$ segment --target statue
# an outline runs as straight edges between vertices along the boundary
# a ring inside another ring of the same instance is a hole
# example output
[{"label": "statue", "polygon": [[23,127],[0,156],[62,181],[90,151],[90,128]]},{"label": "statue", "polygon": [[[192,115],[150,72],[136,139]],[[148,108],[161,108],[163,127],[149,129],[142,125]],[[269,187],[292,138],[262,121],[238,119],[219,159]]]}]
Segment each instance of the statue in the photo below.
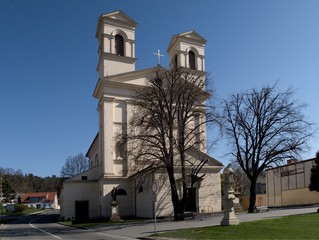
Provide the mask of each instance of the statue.
[{"label": "statue", "polygon": [[225,226],[226,225],[238,225],[239,221],[235,214],[234,208],[235,204],[234,202],[235,198],[233,186],[235,182],[234,179],[234,171],[230,163],[223,171],[225,179],[224,183],[223,192],[223,194],[224,216],[221,222],[221,225]]},{"label": "statue", "polygon": [[224,170],[225,178],[225,182],[224,186],[228,191],[233,190],[233,186],[235,182],[234,177],[234,171],[232,167],[231,168],[231,164],[228,164],[226,168]]},{"label": "statue", "polygon": [[111,192],[112,201],[110,202],[111,210],[111,214],[110,221],[115,222],[124,221],[120,218],[119,211],[119,203],[116,198],[117,198],[117,187],[113,187],[112,191]]},{"label": "statue", "polygon": [[112,202],[114,201],[117,202],[116,198],[117,196],[117,187],[113,187],[112,192],[111,190]]}]

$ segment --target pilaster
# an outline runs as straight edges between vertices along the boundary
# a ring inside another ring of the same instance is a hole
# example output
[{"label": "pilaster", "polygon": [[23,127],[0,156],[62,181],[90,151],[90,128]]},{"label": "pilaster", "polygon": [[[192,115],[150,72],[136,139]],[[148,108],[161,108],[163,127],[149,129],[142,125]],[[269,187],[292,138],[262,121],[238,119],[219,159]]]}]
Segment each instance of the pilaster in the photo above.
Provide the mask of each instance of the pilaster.
[{"label": "pilaster", "polygon": [[102,175],[114,175],[113,152],[113,137],[114,139],[113,132],[113,106],[114,98],[104,97],[103,97],[100,103],[99,109],[100,119],[100,140],[99,138],[100,152],[103,169]]}]

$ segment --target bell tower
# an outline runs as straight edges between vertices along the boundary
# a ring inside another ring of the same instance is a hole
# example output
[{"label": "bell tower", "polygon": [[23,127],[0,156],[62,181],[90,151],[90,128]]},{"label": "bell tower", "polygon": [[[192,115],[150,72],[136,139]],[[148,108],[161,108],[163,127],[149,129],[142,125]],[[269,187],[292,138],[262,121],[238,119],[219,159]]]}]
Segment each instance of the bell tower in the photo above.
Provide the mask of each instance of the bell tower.
[{"label": "bell tower", "polygon": [[97,71],[99,75],[99,78],[113,75],[133,71],[135,71],[135,65],[136,61],[135,54],[135,31],[137,23],[121,11],[117,11],[110,13],[101,15],[98,21],[96,35],[99,44],[98,51],[99,61],[98,59]]},{"label": "bell tower", "polygon": [[170,57],[170,69],[177,67],[182,67],[195,70],[205,72],[204,49],[206,42],[206,40],[194,31],[190,31],[184,33],[178,34],[173,36],[171,40],[167,51]]}]

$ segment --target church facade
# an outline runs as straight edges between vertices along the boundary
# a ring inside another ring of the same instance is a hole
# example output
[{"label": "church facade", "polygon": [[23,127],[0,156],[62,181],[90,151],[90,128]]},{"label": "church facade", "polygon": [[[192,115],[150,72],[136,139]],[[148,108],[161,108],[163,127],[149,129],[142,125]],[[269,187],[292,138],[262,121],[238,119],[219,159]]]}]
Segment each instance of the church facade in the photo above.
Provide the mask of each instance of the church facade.
[{"label": "church facade", "polygon": [[[102,15],[98,19],[96,34],[98,41],[98,62],[97,69],[99,77],[93,95],[98,101],[97,109],[99,120],[99,130],[86,155],[89,159],[90,168],[85,172],[65,181],[60,196],[60,216],[65,219],[90,219],[104,217],[110,217],[111,212],[110,205],[112,198],[111,193],[114,186],[118,189],[117,199],[119,203],[119,212],[121,217],[130,216],[152,218],[154,214],[154,191],[151,186],[156,182],[156,216],[169,216],[173,214],[169,184],[165,170],[159,170],[150,174],[142,176],[130,169],[129,156],[116,148],[115,137],[126,133],[131,115],[134,108],[132,101],[137,89],[143,87],[158,68],[164,68],[160,66],[139,70],[135,69],[136,60],[135,51],[135,38],[136,22],[121,11],[117,11]],[[206,154],[206,145],[198,149],[194,148],[188,155],[194,159],[200,160],[204,157],[209,160],[201,170],[205,175],[202,181],[196,185],[190,210],[203,213],[221,212],[221,187],[219,171],[224,167],[220,162]],[[167,51],[170,57],[170,62],[182,67],[193,69],[200,73],[205,73],[204,48],[207,41],[194,31],[173,35]],[[202,133],[206,143],[206,128]]]}]

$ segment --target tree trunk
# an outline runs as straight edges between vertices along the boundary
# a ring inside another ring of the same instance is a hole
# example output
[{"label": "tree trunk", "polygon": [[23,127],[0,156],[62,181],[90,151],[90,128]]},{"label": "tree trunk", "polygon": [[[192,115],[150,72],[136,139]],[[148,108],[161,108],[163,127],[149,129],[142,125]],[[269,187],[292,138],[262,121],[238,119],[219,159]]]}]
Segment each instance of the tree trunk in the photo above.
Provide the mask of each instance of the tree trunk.
[{"label": "tree trunk", "polygon": [[257,179],[251,179],[250,192],[249,204],[248,213],[253,213],[255,211],[256,197],[256,185]]},{"label": "tree trunk", "polygon": [[174,213],[174,220],[178,221],[180,220],[184,220],[184,208],[182,203],[179,199],[177,190],[176,185],[173,168],[168,166],[167,171],[169,178],[171,190],[171,195],[173,207]]}]

